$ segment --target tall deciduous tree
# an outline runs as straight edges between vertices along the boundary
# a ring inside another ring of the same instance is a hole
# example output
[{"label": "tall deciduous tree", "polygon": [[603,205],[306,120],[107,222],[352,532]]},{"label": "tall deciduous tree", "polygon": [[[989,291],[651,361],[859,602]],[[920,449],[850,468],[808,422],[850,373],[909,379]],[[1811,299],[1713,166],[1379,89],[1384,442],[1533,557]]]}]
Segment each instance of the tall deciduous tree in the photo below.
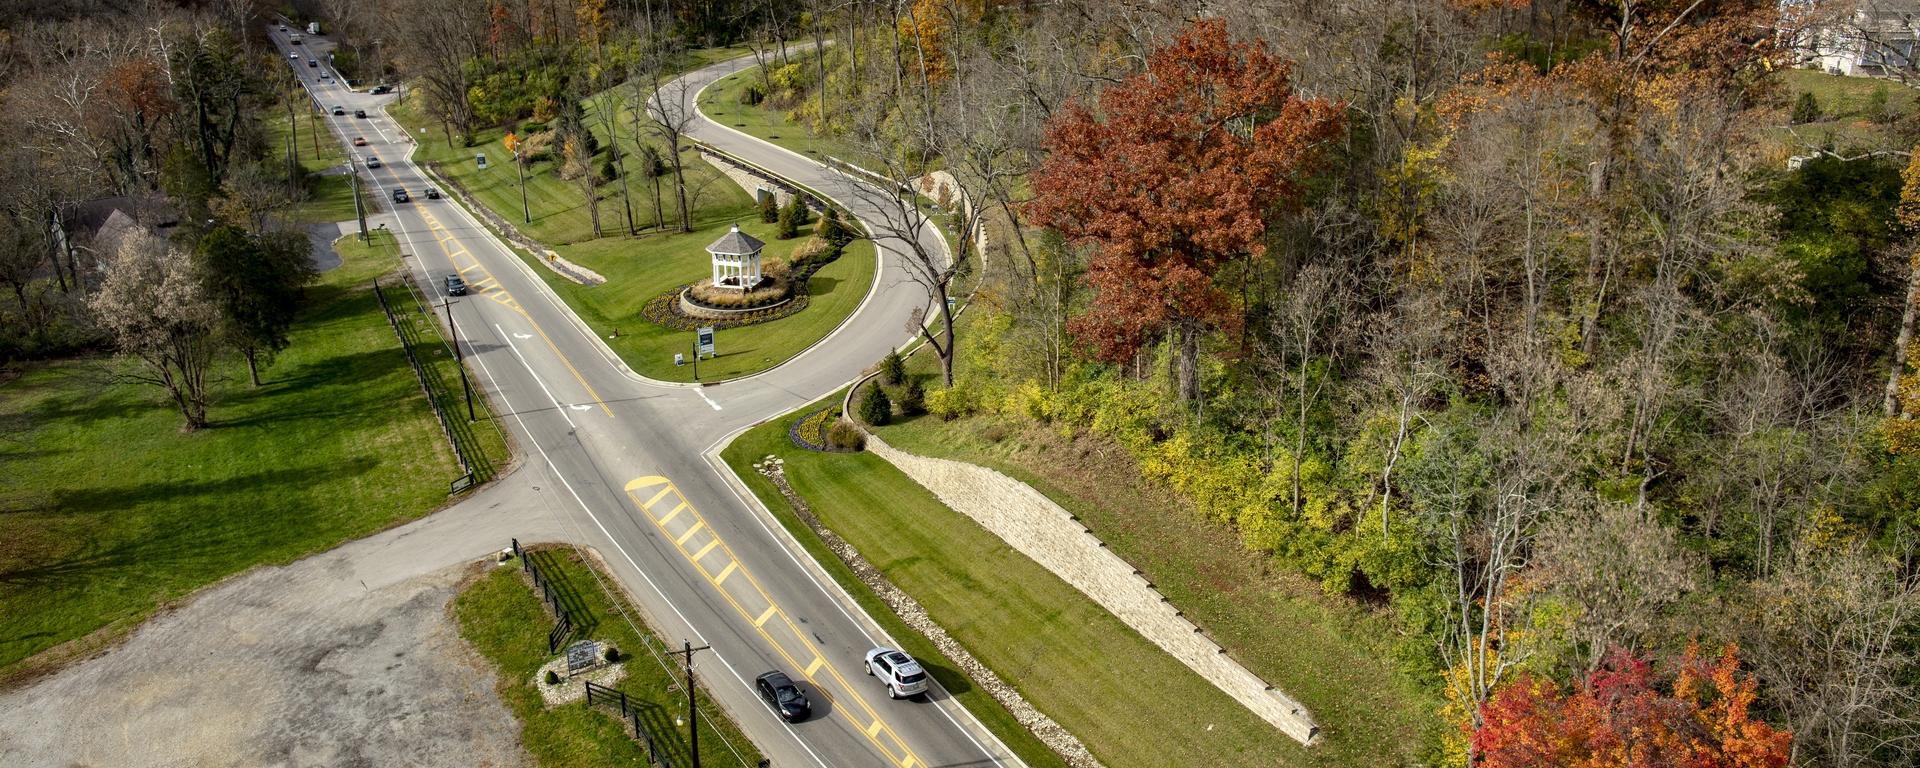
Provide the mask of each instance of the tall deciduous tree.
[{"label": "tall deciduous tree", "polygon": [[194,430],[207,426],[208,373],[218,344],[216,333],[220,320],[214,304],[193,272],[191,255],[141,230],[124,235],[102,285],[89,304],[96,318],[113,338],[119,350],[141,363],[131,377],[163,389],[183,416],[185,429]]},{"label": "tall deciduous tree", "polygon": [[1032,181],[1036,196],[1030,210],[1036,222],[1059,229],[1070,241],[1098,246],[1087,275],[1096,292],[1091,311],[1077,320],[1075,331],[1105,360],[1125,360],[1158,336],[1171,336],[1175,346],[1179,396],[1190,403],[1198,397],[1201,336],[1213,329],[1235,330],[1238,322],[1233,295],[1216,284],[1216,274],[1226,263],[1263,256],[1268,214],[1300,202],[1306,177],[1321,156],[1321,146],[1341,128],[1340,106],[1324,99],[1301,97],[1291,85],[1291,65],[1274,57],[1262,44],[1232,42],[1222,20],[1206,20],[1192,24],[1172,44],[1151,54],[1146,70],[1102,91],[1097,114],[1082,104],[1070,104],[1052,119],[1047,134],[1048,157]]},{"label": "tall deciduous tree", "polygon": [[200,240],[194,272],[219,315],[219,335],[242,354],[247,363],[252,386],[260,386],[259,362],[271,360],[272,355],[289,345],[288,333],[299,307],[302,289],[316,277],[308,252],[311,246],[306,237],[292,232],[256,237],[230,225],[215,228]]}]

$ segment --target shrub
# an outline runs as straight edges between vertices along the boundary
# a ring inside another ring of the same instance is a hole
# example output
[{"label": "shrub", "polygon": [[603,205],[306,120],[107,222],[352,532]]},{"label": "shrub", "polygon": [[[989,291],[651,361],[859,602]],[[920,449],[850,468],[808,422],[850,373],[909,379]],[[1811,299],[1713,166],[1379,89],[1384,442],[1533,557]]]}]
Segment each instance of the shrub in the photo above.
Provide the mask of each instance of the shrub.
[{"label": "shrub", "polygon": [[522,123],[519,132],[522,137],[527,136],[544,131],[547,127],[545,122],[530,120]]},{"label": "shrub", "polygon": [[970,393],[960,386],[957,385],[928,393],[925,398],[927,411],[945,420],[950,420],[971,414],[975,408]]},{"label": "shrub", "polygon": [[798,200],[797,196],[790,199],[790,203],[779,210],[776,223],[776,238],[783,240],[791,239],[797,236],[800,224],[797,212],[794,205]]},{"label": "shrub", "polygon": [[836,450],[857,451],[864,449],[864,434],[852,423],[844,419],[838,419],[829,429],[827,435],[828,445]]},{"label": "shrub", "polygon": [[902,414],[906,416],[916,416],[926,412],[926,400],[924,388],[919,379],[909,377],[899,389],[897,400],[897,404]]},{"label": "shrub", "polygon": [[1886,83],[1881,83],[1871,92],[1864,110],[1865,117],[1873,122],[1882,124],[1891,122],[1895,115],[1890,103],[1890,96]]},{"label": "shrub", "polygon": [[617,170],[610,156],[602,160],[599,169],[599,178],[602,183],[606,183],[614,181],[618,176]]},{"label": "shrub", "polygon": [[1821,112],[1817,97],[1811,92],[1802,92],[1794,102],[1791,112],[1791,122],[1795,124],[1803,124],[1817,122],[1821,117]]},{"label": "shrub", "polygon": [[743,88],[738,97],[739,103],[746,106],[757,106],[765,101],[767,94],[765,86],[755,81]]},{"label": "shrub", "polygon": [[828,242],[816,237],[808,240],[795,248],[790,257],[792,269],[800,270],[826,263],[833,259],[828,256],[833,247]]},{"label": "shrub", "polygon": [[888,424],[892,414],[892,405],[884,389],[879,386],[872,386],[860,403],[859,410],[860,419],[868,424],[877,426]]},{"label": "shrub", "polygon": [[763,223],[776,223],[779,215],[778,207],[774,195],[766,194],[759,199],[759,214]]},{"label": "shrub", "polygon": [[547,685],[557,685],[562,681],[555,670],[550,669],[546,671],[544,679]]},{"label": "shrub", "polygon": [[816,234],[823,239],[837,246],[844,246],[858,237],[857,231],[841,219],[836,209],[829,207],[826,212]]},{"label": "shrub", "polygon": [[796,194],[789,198],[788,205],[794,209],[795,222],[797,226],[805,226],[811,223],[813,219],[813,214],[811,208],[811,198],[801,194]]},{"label": "shrub", "polygon": [[615,647],[610,645],[605,648],[604,655],[605,662],[614,663],[621,661],[621,652]]},{"label": "shrub", "polygon": [[892,350],[884,357],[881,363],[880,368],[883,379],[889,384],[900,384],[906,376],[905,361],[897,350]]}]

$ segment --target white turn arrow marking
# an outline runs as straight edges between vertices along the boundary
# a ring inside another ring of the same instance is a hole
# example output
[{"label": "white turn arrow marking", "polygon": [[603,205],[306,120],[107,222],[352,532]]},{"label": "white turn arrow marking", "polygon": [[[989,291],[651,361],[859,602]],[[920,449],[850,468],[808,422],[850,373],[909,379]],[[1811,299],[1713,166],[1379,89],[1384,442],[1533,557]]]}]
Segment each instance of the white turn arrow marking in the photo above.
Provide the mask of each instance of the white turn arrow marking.
[{"label": "white turn arrow marking", "polygon": [[591,410],[591,406],[576,404],[567,406],[571,409],[577,411],[586,411]]},{"label": "white turn arrow marking", "polygon": [[514,333],[512,334],[515,338],[524,340],[533,338],[533,336],[529,334]]}]

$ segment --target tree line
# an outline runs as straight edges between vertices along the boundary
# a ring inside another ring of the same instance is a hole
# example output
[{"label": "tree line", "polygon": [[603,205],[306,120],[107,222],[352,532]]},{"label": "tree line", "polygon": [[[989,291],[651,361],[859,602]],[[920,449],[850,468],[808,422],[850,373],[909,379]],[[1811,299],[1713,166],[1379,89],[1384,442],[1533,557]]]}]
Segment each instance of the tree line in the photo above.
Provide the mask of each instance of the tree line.
[{"label": "tree line", "polygon": [[[908,260],[934,292],[971,291],[980,313],[962,327],[935,317],[927,332],[947,386],[926,393],[932,412],[1035,422],[1124,444],[1149,478],[1175,489],[1253,548],[1338,594],[1388,607],[1402,625],[1401,669],[1448,700],[1429,753],[1447,764],[1909,765],[1920,756],[1920,570],[1914,415],[1920,391],[1912,356],[1920,167],[1834,145],[1789,171],[1791,94],[1781,80],[1832,16],[1764,3],[1433,2],[1213,4],[903,0],[839,3],[814,26],[835,39],[824,53],[771,62],[757,98],[863,151],[872,169],[910,184],[944,170],[961,193],[934,214],[905,201],[883,226],[911,251],[920,227],[943,226],[956,254],[910,253]],[[1920,135],[1909,115],[1890,126],[1911,145]]]}]

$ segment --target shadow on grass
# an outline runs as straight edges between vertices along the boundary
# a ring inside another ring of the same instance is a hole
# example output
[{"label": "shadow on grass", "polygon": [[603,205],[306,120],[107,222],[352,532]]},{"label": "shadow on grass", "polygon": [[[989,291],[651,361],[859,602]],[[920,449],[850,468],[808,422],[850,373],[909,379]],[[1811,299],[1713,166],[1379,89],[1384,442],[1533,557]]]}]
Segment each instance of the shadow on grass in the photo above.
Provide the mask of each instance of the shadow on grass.
[{"label": "shadow on grass", "polygon": [[52,505],[62,513],[95,513],[119,511],[148,503],[187,497],[200,497],[244,491],[256,492],[264,488],[305,490],[365,474],[379,465],[373,457],[361,456],[344,463],[291,469],[272,470],[213,480],[196,480],[116,486],[98,485],[82,489],[63,489],[52,492]]},{"label": "shadow on grass", "polygon": [[566,556],[559,550],[539,550],[527,553],[527,557],[540,571],[543,578],[549,583],[561,608],[567,612],[572,622],[574,637],[590,636],[598,624],[599,617],[588,610],[577,585],[567,579],[561,569],[560,559]]}]

